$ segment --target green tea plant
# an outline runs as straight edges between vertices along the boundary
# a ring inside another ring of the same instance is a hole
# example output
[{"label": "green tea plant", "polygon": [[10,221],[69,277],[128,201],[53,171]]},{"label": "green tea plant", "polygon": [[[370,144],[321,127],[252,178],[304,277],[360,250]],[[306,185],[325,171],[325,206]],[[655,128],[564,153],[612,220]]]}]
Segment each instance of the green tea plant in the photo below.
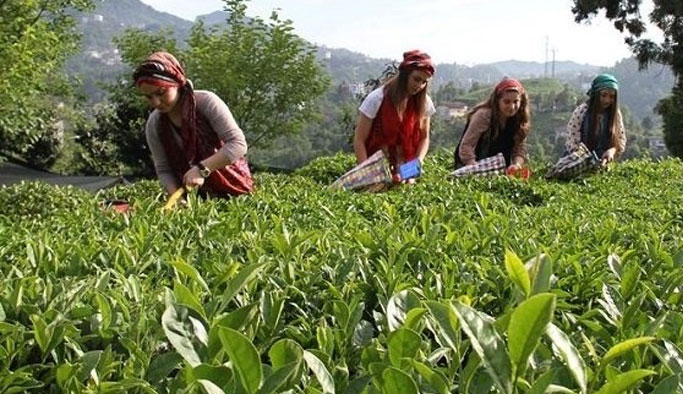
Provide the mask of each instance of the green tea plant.
[{"label": "green tea plant", "polygon": [[[379,195],[330,190],[325,187],[354,163],[349,155],[319,160],[291,175],[257,174],[255,194],[228,200],[204,200],[191,193],[185,205],[163,213],[164,196],[157,182],[145,181],[92,194],[69,188],[27,183],[0,189],[0,358],[0,393],[432,393],[669,393],[683,390],[683,315],[681,293],[683,285],[682,210],[683,164],[674,158],[658,162],[640,160],[617,163],[608,171],[570,182],[543,181],[541,162],[534,165],[535,174],[528,182],[505,177],[449,180],[450,153],[429,155],[423,176],[416,185],[396,187]],[[104,200],[126,199],[133,208],[125,215],[105,207]]]}]

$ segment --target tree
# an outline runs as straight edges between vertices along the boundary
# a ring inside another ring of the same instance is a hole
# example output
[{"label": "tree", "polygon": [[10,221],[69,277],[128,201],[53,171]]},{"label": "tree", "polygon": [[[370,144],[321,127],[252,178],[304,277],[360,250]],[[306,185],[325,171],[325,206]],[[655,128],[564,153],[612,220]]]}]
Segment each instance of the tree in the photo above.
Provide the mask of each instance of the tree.
[{"label": "tree", "polygon": [[146,174],[152,170],[144,138],[144,123],[149,113],[142,101],[138,99],[130,77],[133,68],[154,51],[165,50],[174,54],[184,66],[196,89],[207,89],[213,91],[227,103],[240,126],[244,131],[251,149],[267,147],[279,136],[297,134],[320,113],[316,105],[329,85],[329,78],[315,59],[315,48],[294,34],[290,21],[282,21],[276,12],[272,13],[269,22],[245,16],[245,0],[225,0],[229,18],[226,26],[206,29],[200,21],[193,28],[185,50],[169,38],[170,32],[150,33],[138,30],[129,30],[115,40],[123,61],[130,69],[122,78],[122,84],[110,88],[109,106],[100,109],[96,130],[81,130],[80,135],[87,172],[122,171]]},{"label": "tree", "polygon": [[649,131],[654,127],[654,124],[652,118],[648,116],[644,117],[641,122],[641,127],[646,130]]},{"label": "tree", "polygon": [[638,60],[642,69],[654,62],[669,65],[677,79],[676,85],[672,90],[672,95],[660,101],[657,107],[658,112],[663,118],[665,141],[670,152],[679,157],[683,157],[683,110],[681,106],[683,102],[683,38],[683,0],[653,0],[654,8],[649,16],[652,23],[662,30],[664,37],[662,43],[656,43],[651,40],[640,38],[647,28],[640,13],[640,6],[641,0],[607,0],[598,2],[594,0],[574,0],[573,12],[578,23],[589,19],[599,11],[605,9],[606,17],[614,22],[615,28],[627,35],[625,41]]},{"label": "tree", "polygon": [[316,48],[294,34],[291,20],[281,20],[277,12],[272,12],[268,22],[258,18],[246,18],[246,0],[224,0],[229,15],[226,29],[213,28],[207,31],[201,22],[194,26],[189,39],[189,49],[185,58],[187,67],[197,86],[211,89],[227,103],[246,135],[251,146],[269,146],[276,136],[299,133],[304,124],[315,117],[319,111],[314,102],[329,88],[330,81],[315,57]]},{"label": "tree", "polygon": [[61,69],[67,57],[78,50],[79,39],[71,13],[75,10],[85,11],[93,6],[92,0],[54,0],[46,1],[0,0],[0,70],[0,153],[23,156],[41,165],[52,159],[62,140],[62,129],[59,123],[59,110],[71,93]]},{"label": "tree", "polygon": [[434,95],[436,103],[445,103],[452,102],[456,101],[459,96],[464,92],[457,87],[454,81],[449,81],[445,84],[441,85]]},{"label": "tree", "polygon": [[[145,123],[150,111],[146,103],[138,95],[131,79],[131,73],[127,72],[119,78],[119,82],[107,87],[108,101],[94,107],[94,123],[81,126],[75,130],[79,148],[76,171],[87,174],[132,174],[144,176],[154,175],[154,168],[147,145],[144,130]],[[181,62],[183,53],[178,50],[175,40],[167,37],[172,37],[172,32],[165,30],[154,33],[148,33],[137,30],[127,30],[124,34],[114,40],[121,52],[123,61],[131,65],[136,64],[153,52],[162,50],[177,54]]]},{"label": "tree", "polygon": [[572,111],[578,98],[574,90],[567,84],[565,84],[563,90],[558,93],[556,97],[556,106],[558,111]]},{"label": "tree", "polygon": [[477,81],[473,81],[469,89],[469,92],[473,92],[482,89],[482,85]]},{"label": "tree", "polygon": [[672,95],[661,100],[656,108],[658,113],[662,116],[664,136],[664,141],[670,153],[676,157],[683,158],[683,87],[680,82],[676,85],[672,91]]}]

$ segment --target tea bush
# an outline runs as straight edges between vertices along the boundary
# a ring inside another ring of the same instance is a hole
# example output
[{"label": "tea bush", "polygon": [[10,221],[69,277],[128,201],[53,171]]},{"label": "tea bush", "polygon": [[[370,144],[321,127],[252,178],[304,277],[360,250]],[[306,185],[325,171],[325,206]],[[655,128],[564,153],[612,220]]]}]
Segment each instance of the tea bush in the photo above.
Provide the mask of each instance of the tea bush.
[{"label": "tea bush", "polygon": [[[543,181],[539,164],[528,182],[502,177],[449,180],[450,153],[429,155],[423,178],[415,185],[398,187],[378,195],[327,190],[324,186],[354,164],[349,154],[321,159],[291,175],[257,174],[254,195],[226,200],[204,200],[191,193],[185,206],[163,213],[161,187],[149,181],[92,194],[33,182],[0,190],[0,392],[69,393],[419,393],[670,392],[683,389],[683,329],[682,290],[683,164],[678,160],[622,162],[602,173],[572,182]],[[133,209],[125,215],[106,208],[100,203],[110,199],[128,199]]]}]

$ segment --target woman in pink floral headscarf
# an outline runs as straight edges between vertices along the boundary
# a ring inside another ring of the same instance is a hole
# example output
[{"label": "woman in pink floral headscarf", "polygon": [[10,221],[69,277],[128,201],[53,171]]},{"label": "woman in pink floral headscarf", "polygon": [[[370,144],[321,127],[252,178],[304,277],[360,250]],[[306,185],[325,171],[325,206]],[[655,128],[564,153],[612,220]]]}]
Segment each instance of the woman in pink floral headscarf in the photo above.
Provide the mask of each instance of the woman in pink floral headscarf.
[{"label": "woman in pink floral headscarf", "polygon": [[168,52],[157,52],[151,55],[136,68],[133,77],[137,88],[154,110],[149,117],[146,126],[146,137],[154,162],[157,175],[166,191],[171,194],[181,187],[199,187],[201,191],[214,196],[235,196],[252,192],[253,182],[246,159],[247,146],[244,134],[235,121],[226,104],[214,93],[201,90],[195,91],[178,60]]}]

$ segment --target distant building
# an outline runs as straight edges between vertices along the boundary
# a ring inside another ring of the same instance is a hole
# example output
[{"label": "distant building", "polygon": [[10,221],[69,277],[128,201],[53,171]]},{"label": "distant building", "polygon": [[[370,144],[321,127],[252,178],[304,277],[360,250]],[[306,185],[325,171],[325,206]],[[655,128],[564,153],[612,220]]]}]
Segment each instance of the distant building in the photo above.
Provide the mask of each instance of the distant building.
[{"label": "distant building", "polygon": [[665,143],[662,137],[648,137],[648,142],[649,148],[651,152],[654,157],[664,157],[669,155],[669,153]]},{"label": "distant building", "polygon": [[465,117],[469,109],[468,105],[463,102],[459,101],[449,102],[441,104],[436,107],[437,113],[442,117],[452,121],[458,118]]},{"label": "distant building", "polygon": [[120,65],[122,63],[121,60],[118,49],[113,49],[103,50],[105,51],[97,50],[88,50],[83,53],[91,59],[96,59],[102,64],[110,66]]},{"label": "distant building", "polygon": [[566,126],[563,125],[555,127],[554,132],[554,140],[555,144],[558,144],[558,142],[564,143],[566,141],[567,135],[567,130]]},{"label": "distant building", "polygon": [[354,95],[361,96],[365,95],[366,93],[365,85],[362,83],[353,83],[349,85],[350,90]]},{"label": "distant building", "polygon": [[351,88],[348,82],[346,81],[342,81],[342,83],[337,86],[337,92],[341,95],[345,97],[351,97],[352,95]]},{"label": "distant building", "polygon": [[86,24],[91,22],[95,22],[99,23],[103,22],[104,18],[104,16],[100,14],[92,14],[94,15],[86,16],[82,16],[80,21],[84,24]]}]

